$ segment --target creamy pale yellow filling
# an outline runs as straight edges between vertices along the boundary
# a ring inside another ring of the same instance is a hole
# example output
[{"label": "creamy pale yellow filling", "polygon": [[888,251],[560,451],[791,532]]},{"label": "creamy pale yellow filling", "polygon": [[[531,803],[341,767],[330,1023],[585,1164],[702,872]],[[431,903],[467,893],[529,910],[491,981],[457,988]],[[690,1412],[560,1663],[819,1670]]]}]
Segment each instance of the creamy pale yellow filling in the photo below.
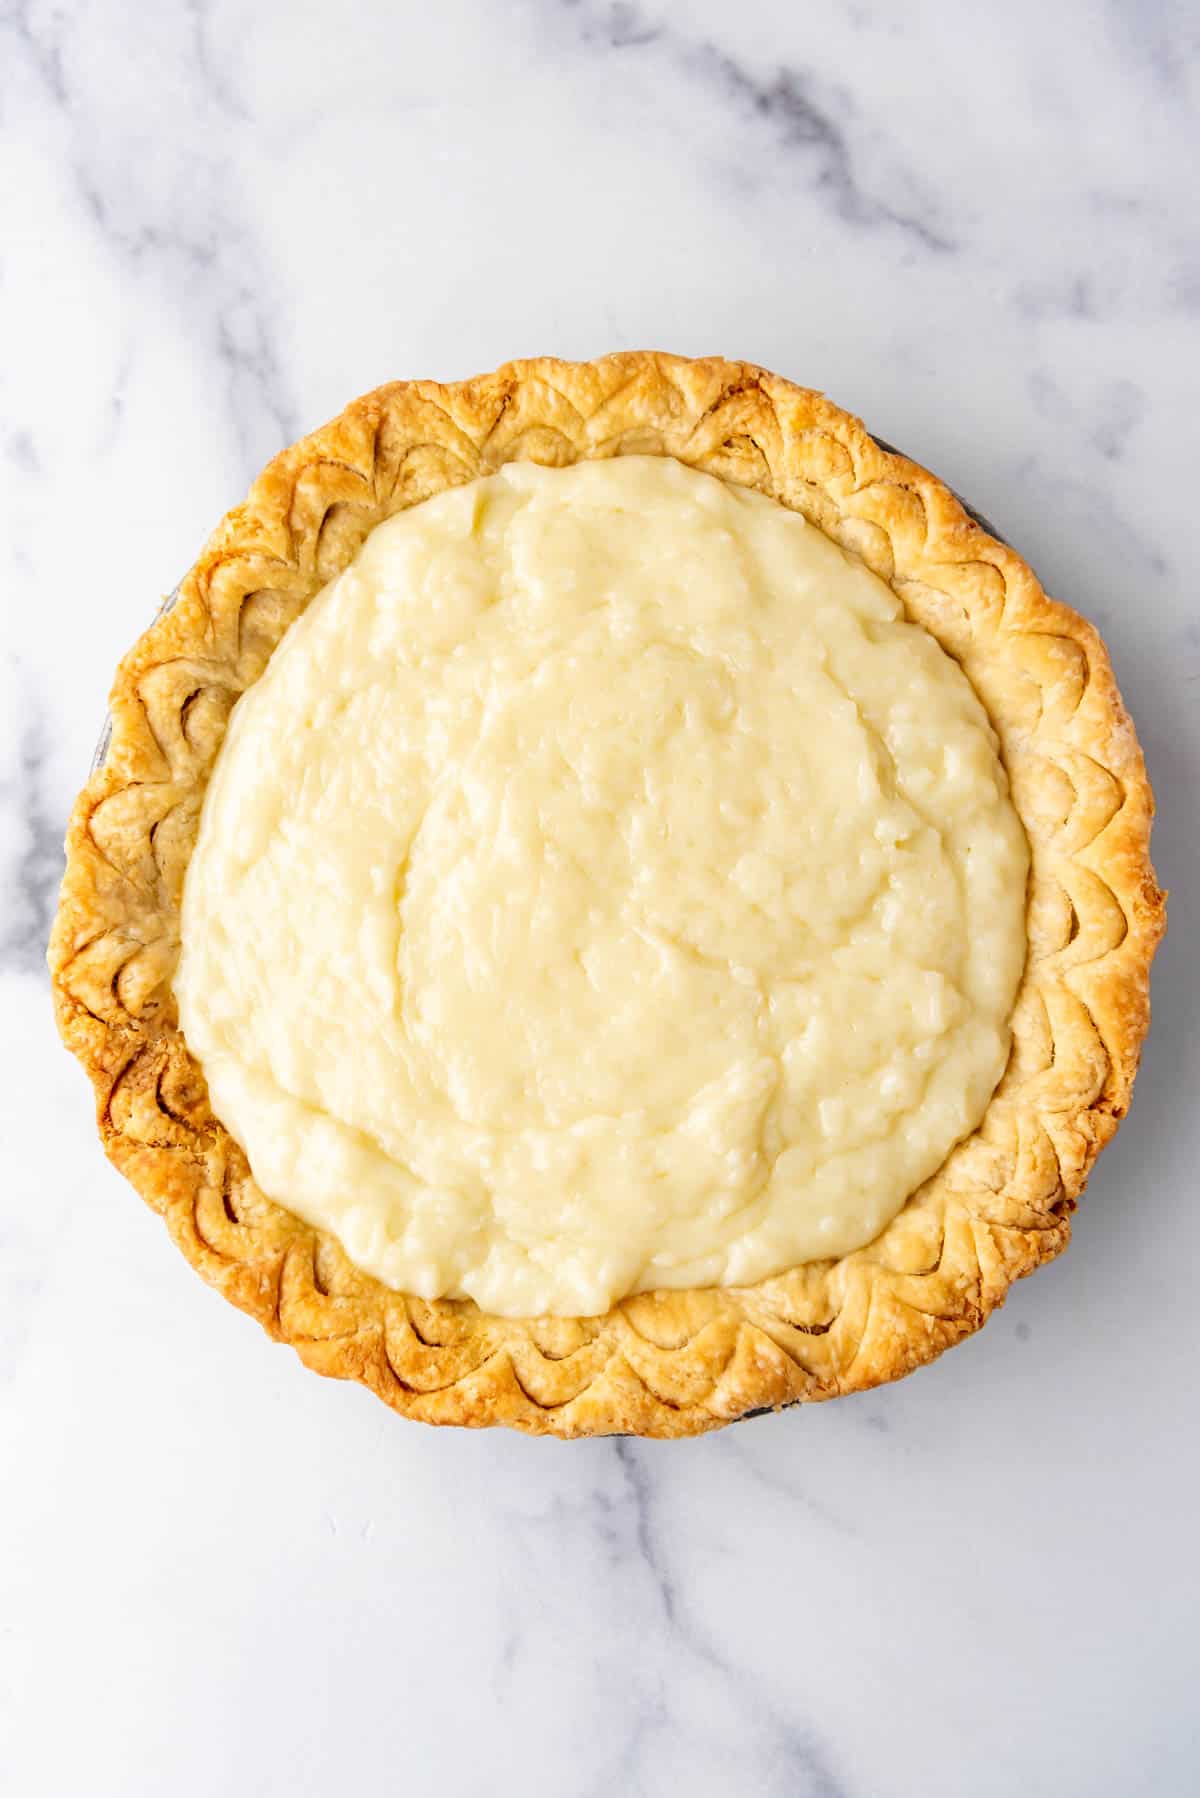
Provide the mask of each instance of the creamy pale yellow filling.
[{"label": "creamy pale yellow filling", "polygon": [[1023,963],[1027,851],[985,713],[963,674],[874,574],[781,506],[661,458],[629,457],[558,470],[516,465],[389,519],[287,633],[263,677],[238,703],[214,770],[185,887],[177,990],[182,1028],[207,1077],[215,1110],[242,1145],[264,1192],[339,1237],[353,1261],[394,1287],[423,1296],[468,1296],[496,1314],[595,1313],[636,1289],[752,1282],[806,1260],[842,1254],[872,1239],[981,1117],[1008,1055],[1010,1013]]}]

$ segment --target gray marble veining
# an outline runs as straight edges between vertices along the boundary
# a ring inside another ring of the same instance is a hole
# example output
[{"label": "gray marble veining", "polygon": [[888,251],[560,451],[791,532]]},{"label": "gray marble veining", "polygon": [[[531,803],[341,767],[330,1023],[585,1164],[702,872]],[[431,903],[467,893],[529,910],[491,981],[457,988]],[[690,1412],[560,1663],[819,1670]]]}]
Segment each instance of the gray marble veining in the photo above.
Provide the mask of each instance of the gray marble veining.
[{"label": "gray marble veining", "polygon": [[619,52],[646,50],[694,87],[702,103],[715,103],[753,125],[757,140],[753,160],[738,172],[743,184],[781,163],[798,169],[797,179],[827,201],[837,218],[850,226],[897,228],[923,249],[946,252],[957,247],[932,220],[936,209],[928,194],[922,207],[902,206],[867,190],[858,174],[852,137],[861,122],[851,88],[822,81],[814,70],[796,63],[779,63],[760,73],[741,61],[728,44],[688,33],[686,9],[677,9],[682,24],[672,24],[670,12],[653,20],[636,5],[589,0],[560,0],[585,43]]},{"label": "gray marble veining", "polygon": [[46,945],[63,864],[63,819],[49,801],[46,792],[46,737],[49,725],[44,711],[25,693],[19,722],[16,755],[0,779],[0,805],[8,814],[15,845],[5,883],[3,910],[0,914],[0,975],[9,971],[42,974]]},{"label": "gray marble veining", "polygon": [[[29,1798],[330,1792],[352,1782],[422,1794],[779,1794],[781,1798],[1183,1797],[1195,1788],[1194,1390],[1200,1370],[1188,1276],[1198,1254],[1200,611],[1190,557],[1200,384],[1200,227],[1193,194],[1200,70],[1196,9],[1172,2],[802,7],[775,0],[459,0],[346,10],[272,0],[12,0],[0,9],[0,1019],[0,1467],[0,1784]],[[97,1150],[85,1085],[54,1039],[42,959],[70,802],[88,767],[112,668],[218,518],[272,452],[373,384],[400,375],[455,376],[522,353],[649,345],[744,355],[823,388],[965,492],[1104,633],[1146,750],[1161,809],[1155,851],[1173,914],[1155,985],[1156,1018],[1133,1111],[1090,1184],[1069,1255],[1020,1289],[980,1337],[908,1383],[857,1399],[756,1420],[702,1442],[549,1444],[404,1427],[365,1394],[319,1382],[204,1290]]]}]

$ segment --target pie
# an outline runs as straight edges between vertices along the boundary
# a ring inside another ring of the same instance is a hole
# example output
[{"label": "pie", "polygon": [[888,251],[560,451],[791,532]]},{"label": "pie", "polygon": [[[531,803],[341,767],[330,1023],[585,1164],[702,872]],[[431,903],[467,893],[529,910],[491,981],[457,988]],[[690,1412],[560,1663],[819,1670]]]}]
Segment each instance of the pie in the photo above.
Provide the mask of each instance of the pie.
[{"label": "pie", "polygon": [[864,1389],[911,1371],[981,1325],[1014,1280],[1061,1251],[1091,1165],[1125,1113],[1149,1016],[1147,976],[1165,917],[1149,856],[1152,793],[1102,642],[941,484],[820,395],[746,364],[629,352],[582,364],[537,359],[462,383],[399,382],[372,393],[272,461],[117,672],[105,758],[76,803],[50,960],[60,1031],[93,1079],[102,1144],[205,1278],[322,1373],[362,1380],[401,1413],[433,1423],[509,1424],[534,1433],[688,1436],[762,1409]]}]

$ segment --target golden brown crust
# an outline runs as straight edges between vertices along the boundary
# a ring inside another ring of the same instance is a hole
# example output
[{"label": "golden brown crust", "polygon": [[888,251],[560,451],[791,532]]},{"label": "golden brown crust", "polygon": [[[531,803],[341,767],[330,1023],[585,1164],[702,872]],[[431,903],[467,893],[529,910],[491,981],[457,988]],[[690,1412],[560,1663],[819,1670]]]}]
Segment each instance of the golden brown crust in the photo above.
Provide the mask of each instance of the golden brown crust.
[{"label": "golden brown crust", "polygon": [[[69,826],[67,869],[49,953],[61,1033],[94,1081],[100,1134],[108,1155],[166,1220],[173,1237],[202,1275],[321,1373],[362,1380],[398,1411],[433,1423],[498,1424],[565,1436],[621,1431],[668,1437],[700,1433],[754,1409],[863,1389],[909,1372],[981,1325],[1014,1280],[1061,1251],[1090,1166],[1126,1111],[1148,1017],[1148,970],[1165,918],[1148,851],[1153,804],[1139,747],[1096,630],[1046,595],[1022,559],[975,524],[940,480],[874,442],[861,423],[820,396],[748,364],[632,352],[577,365],[537,359],[457,384],[399,383],[376,390],[274,460],[210,539],[169,613],[148,630],[120,665],[112,695],[113,736],[106,760],[79,797]],[[668,454],[795,508],[864,558],[967,671],[993,718],[1031,846],[1028,963],[1016,1006],[1011,1064],[981,1124],[868,1248],[746,1288],[641,1294],[601,1318],[516,1320],[488,1317],[469,1302],[424,1302],[392,1292],[354,1268],[333,1238],[304,1224],[258,1192],[240,1150],[210,1111],[204,1080],[178,1031],[172,991],[182,883],[206,782],[234,700],[259,674],[288,624],[385,516],[515,458],[556,464],[629,452]]]}]

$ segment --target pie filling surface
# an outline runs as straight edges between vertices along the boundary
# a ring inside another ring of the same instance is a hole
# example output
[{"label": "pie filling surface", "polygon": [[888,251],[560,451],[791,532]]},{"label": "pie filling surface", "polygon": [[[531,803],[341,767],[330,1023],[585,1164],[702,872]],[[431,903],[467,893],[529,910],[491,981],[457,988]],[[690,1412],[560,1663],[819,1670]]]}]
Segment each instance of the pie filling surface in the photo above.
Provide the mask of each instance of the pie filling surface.
[{"label": "pie filling surface", "polygon": [[183,1031],[206,1076],[214,1110],[241,1144],[265,1193],[338,1237],[353,1261],[391,1286],[423,1297],[469,1297],[498,1316],[599,1314],[632,1290],[752,1283],[802,1262],[842,1255],[873,1239],[983,1114],[1009,1054],[1009,1018],[1025,958],[1026,847],[986,714],[963,673],[880,580],[794,512],[663,457],[628,456],[555,470],[517,463],[398,514],[374,529],[352,564],[314,599],[235,710],[209,786],[185,884],[176,990]]}]

